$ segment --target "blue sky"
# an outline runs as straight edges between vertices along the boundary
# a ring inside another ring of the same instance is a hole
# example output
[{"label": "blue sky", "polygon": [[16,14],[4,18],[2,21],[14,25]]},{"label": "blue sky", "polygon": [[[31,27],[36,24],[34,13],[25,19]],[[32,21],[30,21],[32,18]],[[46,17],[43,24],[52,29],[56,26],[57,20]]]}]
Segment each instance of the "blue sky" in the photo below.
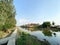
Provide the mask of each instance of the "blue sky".
[{"label": "blue sky", "polygon": [[45,21],[52,21],[50,22],[54,21],[56,24],[60,24],[60,20],[59,22],[60,16],[60,0],[14,0],[14,4],[16,9],[16,16],[17,24],[15,25],[19,25],[18,26],[23,24],[32,23],[40,23],[40,24]]}]

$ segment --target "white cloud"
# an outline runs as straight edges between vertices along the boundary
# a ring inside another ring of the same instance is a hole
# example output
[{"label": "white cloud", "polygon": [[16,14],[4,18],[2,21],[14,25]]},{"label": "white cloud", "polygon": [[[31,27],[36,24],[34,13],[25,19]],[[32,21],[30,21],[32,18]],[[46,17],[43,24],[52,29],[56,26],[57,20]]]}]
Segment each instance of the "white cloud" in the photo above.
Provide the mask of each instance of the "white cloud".
[{"label": "white cloud", "polygon": [[44,20],[44,21],[48,21],[53,22],[54,21],[56,25],[60,25],[60,13],[56,13],[54,16]]},{"label": "white cloud", "polygon": [[55,17],[54,20],[56,23],[56,25],[60,25],[60,13],[57,14],[53,17]]},{"label": "white cloud", "polygon": [[57,13],[56,15],[51,18],[42,20],[32,20],[32,21],[28,19],[23,18],[18,20],[17,19],[17,24],[16,25],[18,26],[30,23],[40,23],[40,24],[44,22],[45,21],[50,21],[50,22],[54,21],[56,25],[60,25],[60,13]]},{"label": "white cloud", "polygon": [[20,19],[18,20],[16,25],[18,26],[29,23],[29,20],[22,18],[24,19]]},{"label": "white cloud", "polygon": [[29,19],[23,19],[25,18],[17,20],[17,24],[16,25],[18,26],[31,23],[40,23],[40,21],[33,21],[35,20],[30,21]]},{"label": "white cloud", "polygon": [[46,21],[50,21],[52,23],[54,21],[56,25],[60,25],[60,13],[56,13],[56,14],[48,19],[44,20]]}]

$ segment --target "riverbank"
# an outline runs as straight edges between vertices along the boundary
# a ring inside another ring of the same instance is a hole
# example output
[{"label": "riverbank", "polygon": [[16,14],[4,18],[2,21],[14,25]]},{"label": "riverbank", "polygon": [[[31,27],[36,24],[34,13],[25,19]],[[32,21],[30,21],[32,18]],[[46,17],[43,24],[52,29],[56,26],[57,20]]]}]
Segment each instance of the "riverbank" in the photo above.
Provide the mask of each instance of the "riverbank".
[{"label": "riverbank", "polygon": [[26,33],[22,32],[22,34],[20,31],[19,36],[17,40],[16,45],[49,45],[51,44],[47,41],[46,40],[42,41],[38,40],[37,37],[35,37]]},{"label": "riverbank", "polygon": [[[45,33],[46,30],[36,30],[36,31],[31,31],[24,28],[20,28],[19,26],[18,29],[19,31],[26,32],[26,33],[29,33],[30,35],[33,35],[34,37],[37,37],[38,40],[43,41],[43,40],[47,40],[51,45],[57,45],[60,44],[60,32],[58,31],[58,32],[52,31],[52,30],[48,30],[46,34]],[[52,32],[50,33],[50,31]],[[44,32],[43,31],[44,31]],[[49,33],[49,34],[48,34]],[[51,34],[52,33],[52,34]]]},{"label": "riverbank", "polygon": [[2,31],[0,31],[0,39],[5,38],[11,35],[14,30],[7,30],[6,32]]}]

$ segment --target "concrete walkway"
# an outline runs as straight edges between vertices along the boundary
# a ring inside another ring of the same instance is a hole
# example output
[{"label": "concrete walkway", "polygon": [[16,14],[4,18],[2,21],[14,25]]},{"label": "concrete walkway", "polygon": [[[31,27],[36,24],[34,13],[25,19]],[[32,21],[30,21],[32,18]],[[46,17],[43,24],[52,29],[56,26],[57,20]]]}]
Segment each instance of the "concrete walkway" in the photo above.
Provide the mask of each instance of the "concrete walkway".
[{"label": "concrete walkway", "polygon": [[15,45],[15,43],[17,36],[17,29],[16,29],[11,36],[10,38],[9,36],[9,40],[7,45]]}]

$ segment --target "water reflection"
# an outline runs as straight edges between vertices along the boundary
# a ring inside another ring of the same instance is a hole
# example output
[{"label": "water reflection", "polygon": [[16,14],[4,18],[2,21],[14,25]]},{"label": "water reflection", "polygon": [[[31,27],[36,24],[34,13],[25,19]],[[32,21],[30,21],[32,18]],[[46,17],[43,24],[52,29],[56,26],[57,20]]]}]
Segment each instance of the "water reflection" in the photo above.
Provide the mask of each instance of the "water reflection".
[{"label": "water reflection", "polygon": [[[52,31],[52,36],[46,36],[41,32],[43,31],[35,31],[31,32],[31,35],[33,35],[37,37],[38,39],[43,41],[44,39],[48,41],[51,45],[58,45],[59,44],[60,45],[60,32],[53,32]],[[57,34],[55,35],[54,33],[55,33]]]},{"label": "water reflection", "polygon": [[56,37],[56,33],[53,33],[55,37]]},{"label": "water reflection", "polygon": [[36,28],[32,28],[34,27],[30,28],[25,28],[28,30],[32,31],[36,31],[38,29]]},{"label": "water reflection", "polygon": [[[31,35],[33,35],[37,37],[38,39],[43,41],[46,40],[52,45],[60,45],[60,31],[48,30],[41,30],[35,29],[35,32],[34,29],[31,33]],[[29,28],[29,30],[30,30],[30,29]]]},{"label": "water reflection", "polygon": [[43,30],[42,33],[46,36],[52,36],[52,32],[49,30]]}]

